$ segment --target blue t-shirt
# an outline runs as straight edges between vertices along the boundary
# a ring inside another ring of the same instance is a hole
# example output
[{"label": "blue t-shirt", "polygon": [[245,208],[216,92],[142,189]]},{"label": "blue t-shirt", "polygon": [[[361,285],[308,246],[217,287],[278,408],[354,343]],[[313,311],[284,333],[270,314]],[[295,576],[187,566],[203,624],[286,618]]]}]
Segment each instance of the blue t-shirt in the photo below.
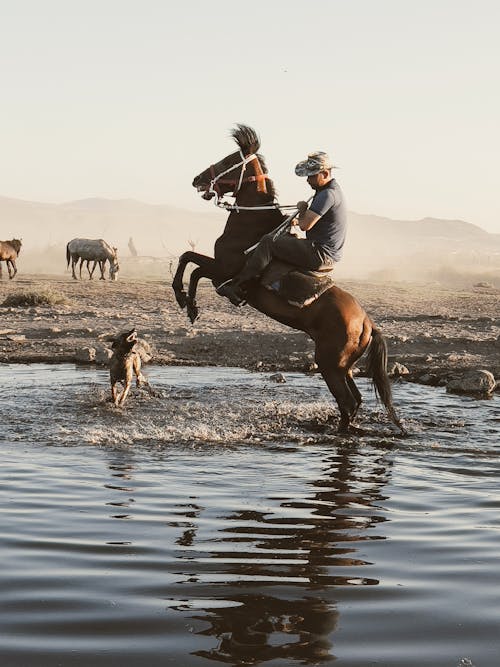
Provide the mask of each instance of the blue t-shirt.
[{"label": "blue t-shirt", "polygon": [[341,259],[346,235],[346,225],[347,219],[346,210],[341,189],[336,181],[333,179],[315,193],[309,209],[313,212],[321,216],[311,229],[306,232],[306,237],[311,241],[329,257],[336,262]]}]

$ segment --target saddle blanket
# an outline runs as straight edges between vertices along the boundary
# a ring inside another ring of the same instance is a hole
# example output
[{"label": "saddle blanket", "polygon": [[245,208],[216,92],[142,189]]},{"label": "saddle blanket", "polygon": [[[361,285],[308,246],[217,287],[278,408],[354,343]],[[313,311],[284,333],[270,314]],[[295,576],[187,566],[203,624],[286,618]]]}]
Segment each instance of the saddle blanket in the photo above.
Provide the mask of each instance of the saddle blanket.
[{"label": "saddle blanket", "polygon": [[333,274],[333,269],[321,271],[311,271],[301,270],[294,266],[278,260],[273,260],[263,273],[260,279],[260,284],[270,291],[274,291],[291,305],[302,308],[311,304],[327,290],[334,285]]}]

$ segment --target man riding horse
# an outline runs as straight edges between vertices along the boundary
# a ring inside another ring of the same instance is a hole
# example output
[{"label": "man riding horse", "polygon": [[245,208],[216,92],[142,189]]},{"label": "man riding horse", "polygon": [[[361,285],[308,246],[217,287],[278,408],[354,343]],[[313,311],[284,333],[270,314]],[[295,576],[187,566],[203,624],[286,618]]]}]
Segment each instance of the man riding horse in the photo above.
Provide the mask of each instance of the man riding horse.
[{"label": "man riding horse", "polygon": [[292,225],[298,225],[306,234],[306,238],[300,238],[293,234],[285,233],[277,235],[273,231],[262,238],[248,259],[244,267],[235,277],[219,286],[217,290],[218,294],[228,297],[233,304],[239,306],[245,302],[245,283],[254,278],[259,277],[274,258],[282,260],[297,267],[310,271],[331,270],[341,257],[346,235],[346,211],[341,189],[332,175],[333,166],[327,154],[323,152],[309,153],[307,159],[298,163],[295,168],[295,174],[305,178],[315,193],[309,208],[306,202],[301,201],[297,203],[298,217],[292,221]]},{"label": "man riding horse", "polygon": [[[189,250],[180,256],[172,285],[178,305],[186,310],[192,323],[200,316],[196,300],[197,286],[201,278],[209,278],[219,291],[224,282],[232,278],[236,284],[235,302],[240,303],[239,288],[245,280],[245,299],[250,306],[279,322],[309,335],[314,344],[316,365],[339,408],[339,431],[348,432],[363,401],[353,377],[353,365],[366,353],[366,370],[391,419],[400,429],[404,430],[393,406],[391,386],[387,371],[387,346],[383,334],[353,296],[333,283],[329,277],[313,277],[322,286],[312,295],[299,303],[295,295],[292,300],[282,295],[282,279],[276,281],[265,275],[265,282],[249,279],[266,269],[265,274],[274,272],[272,259],[283,251],[285,259],[306,272],[331,267],[340,259],[345,237],[345,211],[340,189],[331,175],[332,164],[325,153],[314,153],[296,166],[296,173],[307,178],[315,192],[309,209],[305,202],[299,202],[298,224],[306,233],[306,239],[294,239],[291,235],[278,233],[286,228],[288,224],[274,198],[275,190],[262,156],[258,152],[261,143],[254,129],[244,125],[238,125],[231,133],[239,149],[210,165],[193,179],[193,186],[208,200],[213,199],[218,205],[226,207],[221,198],[230,191],[236,202],[226,208],[230,211],[223,233],[216,241],[213,258]],[[190,274],[188,290],[184,288],[183,276],[189,262],[198,265]],[[256,248],[253,256],[246,261],[249,248]],[[231,281],[227,288],[235,287]]]}]

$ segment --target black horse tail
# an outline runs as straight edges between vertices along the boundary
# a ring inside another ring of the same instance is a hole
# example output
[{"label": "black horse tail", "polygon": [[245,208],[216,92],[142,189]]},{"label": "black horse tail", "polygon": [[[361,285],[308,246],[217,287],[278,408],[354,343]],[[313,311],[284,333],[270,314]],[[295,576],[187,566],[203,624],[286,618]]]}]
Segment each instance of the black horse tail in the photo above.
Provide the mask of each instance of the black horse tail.
[{"label": "black horse tail", "polygon": [[69,267],[71,255],[69,248],[69,243],[68,241],[66,248],[67,267],[68,269]]},{"label": "black horse tail", "polygon": [[376,396],[379,397],[384,405],[391,420],[404,432],[404,429],[396,412],[393,405],[392,393],[390,380],[387,371],[387,362],[388,356],[386,340],[379,329],[374,326],[372,330],[372,338],[367,353],[366,370],[368,375],[372,380]]}]

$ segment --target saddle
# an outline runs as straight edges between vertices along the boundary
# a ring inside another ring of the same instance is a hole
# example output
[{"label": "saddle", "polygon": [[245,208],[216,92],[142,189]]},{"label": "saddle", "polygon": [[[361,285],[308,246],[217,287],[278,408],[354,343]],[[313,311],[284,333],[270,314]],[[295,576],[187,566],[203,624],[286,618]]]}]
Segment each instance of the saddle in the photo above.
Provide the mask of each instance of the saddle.
[{"label": "saddle", "polygon": [[267,289],[275,292],[291,305],[301,308],[308,306],[321,296],[324,292],[334,285],[333,274],[333,268],[315,271],[309,271],[284,262],[280,260],[273,259],[260,278],[260,284]]}]

